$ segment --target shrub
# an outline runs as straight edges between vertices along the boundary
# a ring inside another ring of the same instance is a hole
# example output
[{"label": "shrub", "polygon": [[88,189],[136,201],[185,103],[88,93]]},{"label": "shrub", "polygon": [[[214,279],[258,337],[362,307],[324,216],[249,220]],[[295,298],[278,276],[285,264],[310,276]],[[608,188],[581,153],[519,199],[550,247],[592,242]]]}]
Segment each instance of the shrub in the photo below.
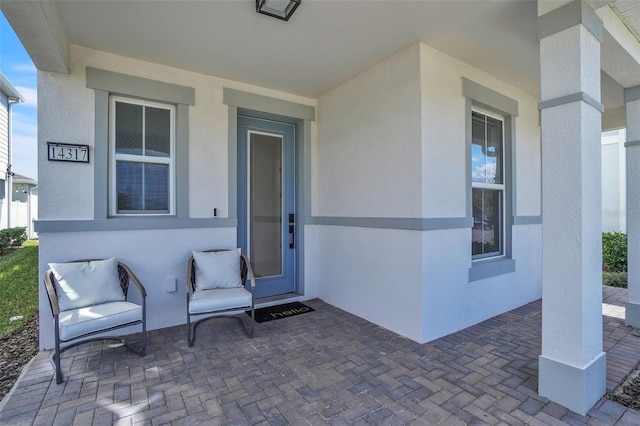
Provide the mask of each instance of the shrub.
[{"label": "shrub", "polygon": [[603,285],[607,285],[609,286],[627,288],[627,272],[603,272]]},{"label": "shrub", "polygon": [[4,254],[11,251],[11,250],[19,247],[25,242],[27,238],[26,231],[26,227],[16,227],[12,228],[6,229],[0,231],[0,254]]},{"label": "shrub", "polygon": [[619,232],[602,233],[602,259],[603,263],[602,268],[605,272],[627,272],[627,238],[626,234]]}]

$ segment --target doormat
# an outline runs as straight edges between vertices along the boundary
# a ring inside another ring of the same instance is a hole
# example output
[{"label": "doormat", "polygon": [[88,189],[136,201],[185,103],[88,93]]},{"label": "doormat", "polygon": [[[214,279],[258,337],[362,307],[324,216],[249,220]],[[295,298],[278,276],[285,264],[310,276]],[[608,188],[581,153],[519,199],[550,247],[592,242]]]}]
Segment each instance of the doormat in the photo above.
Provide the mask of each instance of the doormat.
[{"label": "doormat", "polygon": [[[255,320],[257,323],[261,323],[293,316],[315,311],[316,310],[299,302],[294,302],[285,304],[274,306],[257,309],[255,309]],[[250,317],[251,311],[245,311]]]}]

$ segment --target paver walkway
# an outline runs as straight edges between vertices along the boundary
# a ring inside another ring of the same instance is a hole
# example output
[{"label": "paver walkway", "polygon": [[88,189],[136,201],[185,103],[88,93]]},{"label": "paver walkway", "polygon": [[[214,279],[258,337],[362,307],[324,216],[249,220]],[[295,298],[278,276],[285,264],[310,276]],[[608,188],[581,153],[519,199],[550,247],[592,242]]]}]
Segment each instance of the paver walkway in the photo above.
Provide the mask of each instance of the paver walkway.
[{"label": "paver walkway", "polygon": [[[541,339],[541,301],[537,301],[425,345],[416,343],[316,299],[307,302],[316,312],[256,325],[255,339],[247,338],[238,321],[222,319],[201,324],[194,347],[187,347],[184,326],[152,331],[147,357],[141,358],[123,348],[100,343],[84,345],[63,355],[64,384],[56,385],[47,352],[36,356],[0,413],[0,424],[110,425],[159,424],[309,425],[432,424],[529,424],[542,425],[583,424],[604,425],[640,424],[640,413],[604,399],[584,418],[537,395],[537,363]],[[632,336],[620,316],[627,290],[605,287],[603,307],[613,309],[603,316],[608,386],[611,390],[629,374],[640,360],[640,339]]]}]

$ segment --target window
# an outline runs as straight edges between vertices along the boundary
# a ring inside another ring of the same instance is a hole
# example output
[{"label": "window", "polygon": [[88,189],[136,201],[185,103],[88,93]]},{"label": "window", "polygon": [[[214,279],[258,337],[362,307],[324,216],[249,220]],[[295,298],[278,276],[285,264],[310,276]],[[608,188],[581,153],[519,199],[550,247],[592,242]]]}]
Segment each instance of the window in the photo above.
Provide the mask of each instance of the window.
[{"label": "window", "polygon": [[505,249],[505,210],[504,147],[504,118],[473,109],[472,114],[471,173],[472,187],[472,214],[473,218],[472,239],[472,253],[473,259],[479,259],[505,255]]},{"label": "window", "polygon": [[175,112],[175,106],[123,98],[110,97],[109,108],[110,208],[110,215],[174,215]]}]

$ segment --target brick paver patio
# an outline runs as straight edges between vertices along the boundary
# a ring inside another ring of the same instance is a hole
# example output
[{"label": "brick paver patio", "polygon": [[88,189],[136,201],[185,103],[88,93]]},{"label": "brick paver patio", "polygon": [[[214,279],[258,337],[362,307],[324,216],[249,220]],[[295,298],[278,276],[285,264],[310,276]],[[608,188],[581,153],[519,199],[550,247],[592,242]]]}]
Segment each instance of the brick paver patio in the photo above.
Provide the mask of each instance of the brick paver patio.
[{"label": "brick paver patio", "polygon": [[[457,425],[470,424],[545,425],[580,424],[607,425],[640,424],[640,413],[603,398],[584,418],[537,395],[537,363],[541,339],[541,301],[537,301],[428,344],[418,344],[316,299],[307,302],[316,312],[256,325],[255,339],[248,339],[238,321],[222,319],[201,324],[194,347],[187,347],[184,326],[152,331],[147,357],[141,358],[121,347],[100,343],[85,344],[63,355],[64,384],[56,385],[46,351],[36,356],[0,412],[0,424],[111,425],[164,424],[305,425],[436,424]],[[604,291],[604,347],[607,352],[607,385],[610,390],[622,382],[640,361],[640,342],[623,323],[626,290],[606,287]]]}]

